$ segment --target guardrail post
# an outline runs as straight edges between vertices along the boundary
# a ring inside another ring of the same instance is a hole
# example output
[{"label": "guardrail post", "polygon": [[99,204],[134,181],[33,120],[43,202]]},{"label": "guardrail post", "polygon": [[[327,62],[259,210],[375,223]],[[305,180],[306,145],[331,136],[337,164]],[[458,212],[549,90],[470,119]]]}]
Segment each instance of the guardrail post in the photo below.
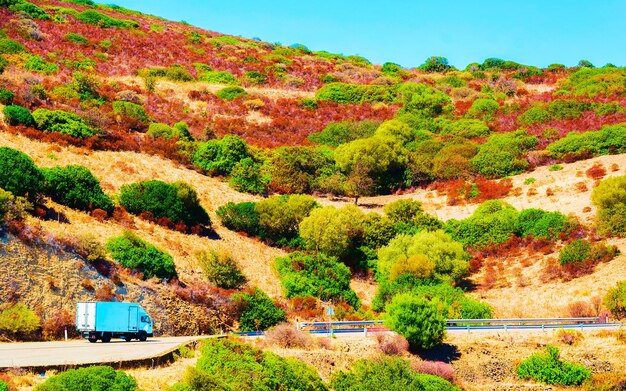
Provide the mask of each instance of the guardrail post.
[{"label": "guardrail post", "polygon": [[470,333],[470,325],[469,324],[465,327],[467,327],[467,332]]},{"label": "guardrail post", "polygon": [[366,327],[364,327],[364,336],[367,337],[368,335],[368,328]]},{"label": "guardrail post", "polygon": [[545,332],[545,326],[543,323],[541,326],[542,331]]},{"label": "guardrail post", "polygon": [[508,331],[508,325],[506,324],[504,324],[504,329],[507,333]]}]

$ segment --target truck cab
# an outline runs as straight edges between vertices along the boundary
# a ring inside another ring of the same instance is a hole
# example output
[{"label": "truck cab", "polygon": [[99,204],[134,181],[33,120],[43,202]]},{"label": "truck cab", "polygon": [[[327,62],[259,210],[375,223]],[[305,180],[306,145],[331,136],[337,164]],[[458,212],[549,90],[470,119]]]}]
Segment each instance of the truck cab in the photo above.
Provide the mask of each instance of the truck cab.
[{"label": "truck cab", "polygon": [[115,302],[78,302],[76,309],[76,327],[82,337],[87,338],[90,342],[94,343],[100,340],[103,342],[110,342],[112,338],[121,338],[129,342],[133,339],[144,341],[153,336],[153,327],[152,320],[146,311],[137,303]]}]

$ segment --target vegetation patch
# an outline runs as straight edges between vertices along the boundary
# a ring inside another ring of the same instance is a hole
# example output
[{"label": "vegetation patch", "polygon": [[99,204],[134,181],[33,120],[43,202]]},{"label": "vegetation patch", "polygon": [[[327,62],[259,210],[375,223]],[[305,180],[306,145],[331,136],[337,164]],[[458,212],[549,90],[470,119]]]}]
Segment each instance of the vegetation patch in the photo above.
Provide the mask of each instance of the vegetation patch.
[{"label": "vegetation patch", "polygon": [[49,196],[56,202],[73,208],[87,211],[97,209],[101,209],[109,213],[113,212],[113,201],[103,192],[98,179],[94,177],[90,170],[85,167],[77,165],[69,165],[64,167],[47,168],[41,169],[45,179],[44,188],[44,193]]},{"label": "vegetation patch", "polygon": [[519,379],[531,379],[548,384],[568,386],[580,385],[586,380],[591,378],[591,370],[582,365],[577,365],[562,361],[560,355],[558,348],[548,345],[544,353],[537,353],[525,360],[518,366],[517,371]]},{"label": "vegetation patch", "polygon": [[56,132],[74,137],[83,138],[88,138],[100,133],[100,131],[91,127],[80,117],[78,115],[61,110],[36,109],[32,115],[37,124],[37,128],[46,132]]},{"label": "vegetation patch", "polygon": [[286,314],[284,310],[276,305],[274,301],[262,290],[256,288],[249,292],[238,293],[233,295],[233,299],[240,315],[239,318],[239,329],[242,331],[256,331],[263,330],[276,325],[286,320]]},{"label": "vegetation patch", "polygon": [[111,367],[107,366],[93,366],[83,368],[67,370],[51,377],[41,384],[34,388],[38,391],[47,391],[66,390],[91,389],[125,391],[134,391],[137,387],[137,382],[133,377],[120,370],[115,370]]},{"label": "vegetation patch", "polygon": [[122,266],[139,271],[143,274],[144,279],[155,277],[161,279],[169,279],[177,276],[172,256],[166,253],[149,243],[143,240],[127,229],[122,236],[110,238],[106,245],[106,248],[114,259],[119,262]]}]

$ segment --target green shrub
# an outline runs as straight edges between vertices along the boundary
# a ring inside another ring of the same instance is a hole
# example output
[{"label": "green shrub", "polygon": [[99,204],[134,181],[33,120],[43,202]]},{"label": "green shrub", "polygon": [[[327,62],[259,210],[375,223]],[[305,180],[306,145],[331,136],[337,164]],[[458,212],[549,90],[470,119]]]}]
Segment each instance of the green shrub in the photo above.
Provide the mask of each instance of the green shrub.
[{"label": "green shrub", "polygon": [[24,0],[20,0],[13,5],[9,7],[11,11],[16,12],[21,12],[25,13],[29,17],[35,19],[46,20],[50,20],[51,16],[45,11],[41,8],[32,3]]},{"label": "green shrub", "polygon": [[195,165],[207,171],[209,175],[229,175],[237,163],[246,158],[250,158],[251,156],[245,140],[238,136],[232,135],[227,135],[221,139],[211,140],[200,144],[196,150],[193,159]]},{"label": "green shrub", "polygon": [[268,79],[269,78],[265,75],[259,72],[255,71],[249,71],[244,74],[244,79],[253,85],[261,85],[267,83]]},{"label": "green shrub", "polygon": [[78,115],[61,110],[49,110],[40,108],[34,111],[32,115],[37,124],[37,128],[46,132],[56,132],[74,137],[83,138],[91,137],[99,133],[101,131],[92,128],[81,118]]},{"label": "green shrub", "polygon": [[562,249],[559,254],[559,261],[561,265],[564,265],[572,263],[577,263],[582,262],[591,258],[591,251],[592,247],[590,243],[582,239],[578,239],[569,243],[564,247]]},{"label": "green shrub", "polygon": [[402,293],[408,293],[415,297],[423,298],[437,304],[441,310],[442,314],[449,319],[490,319],[492,316],[492,311],[489,305],[474,299],[466,294],[460,288],[444,283],[439,283],[431,279],[423,279],[417,278],[411,274],[405,273],[391,281],[382,279],[379,284],[379,288],[372,302],[372,308],[376,311],[382,311],[391,300],[395,296]]},{"label": "green shrub", "polygon": [[137,390],[137,384],[135,379],[131,376],[120,370],[115,370],[109,366],[93,366],[67,370],[51,377],[36,387],[35,390],[40,391],[48,391],[69,390],[76,391],[99,390],[132,391]]},{"label": "green shrub", "polygon": [[376,121],[371,121],[370,120],[355,122],[351,121],[333,122],[329,123],[322,131],[310,134],[308,138],[311,142],[327,145],[332,147],[336,147],[354,140],[373,136],[380,123]]},{"label": "green shrub", "polygon": [[153,217],[157,219],[165,217],[175,223],[183,222],[188,225],[202,224],[203,225],[210,225],[210,220],[207,213],[200,204],[195,191],[191,186],[184,182],[177,182],[170,184],[156,180],[135,183],[122,185],[119,198],[120,205],[124,207],[128,212],[138,215],[144,212],[150,212]]},{"label": "green shrub", "polygon": [[395,100],[394,95],[390,88],[386,86],[376,85],[367,85],[340,83],[336,82],[326,84],[317,90],[316,95],[316,99],[322,101],[332,101],[344,104],[360,104],[366,102],[384,102],[389,103]]},{"label": "green shrub", "polygon": [[623,95],[626,91],[626,69],[622,68],[616,68],[606,67],[593,69],[589,67],[585,67],[570,75],[568,79],[562,84],[562,91],[570,92],[573,96],[588,97],[594,97],[598,95],[608,96],[617,95]]},{"label": "green shrub", "polygon": [[240,97],[248,95],[248,94],[243,88],[234,86],[232,87],[227,87],[217,91],[216,95],[222,99],[228,101],[232,101]]},{"label": "green shrub", "polygon": [[362,391],[369,390],[402,391],[410,390],[421,391],[460,391],[460,389],[449,382],[437,376],[417,373],[408,360],[398,357],[382,356],[374,359],[362,359],[352,363],[350,372],[340,371],[335,372],[331,379],[331,387],[337,391]]},{"label": "green shrub", "polygon": [[196,257],[200,266],[210,282],[221,288],[228,289],[236,289],[246,283],[246,279],[239,269],[237,264],[230,254],[224,251],[216,251],[214,249],[197,252]]},{"label": "green shrub", "polygon": [[7,60],[3,57],[0,54],[0,74],[4,73],[9,64],[8,60]]},{"label": "green shrub", "polygon": [[150,136],[154,138],[161,138],[170,139],[174,137],[174,132],[173,128],[166,124],[162,123],[151,123],[148,128],[146,135]]},{"label": "green shrub", "polygon": [[251,293],[238,293],[232,296],[240,313],[239,324],[240,331],[253,331],[264,330],[286,320],[286,314],[284,310],[276,305],[270,297],[260,289],[256,288]]},{"label": "green shrub", "polygon": [[526,237],[531,235],[535,238],[546,238],[555,240],[564,232],[566,232],[571,226],[568,217],[559,212],[547,212],[543,210],[531,208],[522,211],[519,215],[517,221],[516,235],[519,237]]},{"label": "green shrub", "polygon": [[0,54],[15,54],[20,53],[25,51],[25,47],[20,43],[16,41],[12,40],[8,38],[4,38],[0,37]]},{"label": "green shrub", "polygon": [[271,186],[274,191],[282,193],[301,194],[310,193],[324,180],[323,178],[333,174],[336,170],[334,166],[332,151],[324,147],[316,147],[298,146],[286,147],[288,146],[275,149],[266,164],[268,174],[271,178]]},{"label": "green shrub", "polygon": [[184,378],[184,383],[177,383],[168,390],[171,391],[234,391],[231,387],[227,386],[223,381],[216,376],[192,367],[187,367]]},{"label": "green shrub", "polygon": [[216,212],[222,223],[227,228],[236,232],[244,232],[253,236],[260,236],[259,215],[255,209],[255,203],[251,202],[244,202],[238,203],[228,202],[228,203],[219,207]]},{"label": "green shrub", "polygon": [[8,222],[12,220],[23,220],[26,216],[27,212],[32,210],[32,204],[23,197],[15,196],[11,193],[0,188],[0,227],[5,225]]},{"label": "green shrub", "polygon": [[583,111],[591,110],[591,104],[572,99],[557,99],[550,102],[547,106],[547,111],[553,118],[561,120],[570,120],[580,118]]},{"label": "green shrub", "polygon": [[94,10],[86,10],[75,15],[76,19],[84,23],[98,26],[104,28],[131,29],[135,28],[139,28],[139,23],[135,21],[131,20],[125,20],[117,19],[101,13]]},{"label": "green shrub", "polygon": [[15,95],[16,94],[11,91],[1,88],[0,89],[0,104],[5,105],[11,105]]},{"label": "green shrub", "polygon": [[35,121],[32,115],[28,109],[24,107],[17,105],[9,105],[4,107],[3,112],[5,118],[9,124],[13,126],[20,125],[24,125],[30,127],[35,127],[36,125]]},{"label": "green shrub", "polygon": [[88,44],[89,40],[82,35],[78,33],[68,33],[63,37],[66,41],[75,43],[80,44]]},{"label": "green shrub", "polygon": [[531,125],[539,123],[544,123],[549,122],[552,118],[548,111],[542,107],[538,106],[533,106],[527,110],[518,117],[517,122],[521,125]]},{"label": "green shrub", "polygon": [[121,101],[114,101],[113,104],[113,113],[123,116],[130,117],[134,119],[143,124],[149,124],[149,118],[143,106],[131,102]]},{"label": "green shrub", "polygon": [[355,293],[350,287],[351,273],[349,268],[335,258],[320,253],[314,254],[307,254],[300,252],[293,252],[287,256],[276,258],[275,263],[285,294],[286,298],[312,296],[325,301],[344,302],[356,308],[359,306],[359,300]]},{"label": "green shrub", "polygon": [[239,82],[234,75],[227,71],[206,71],[198,74],[198,80],[208,83],[213,84],[239,85]]},{"label": "green shrub", "polygon": [[441,344],[445,336],[445,320],[436,303],[432,303],[424,298],[417,298],[410,294],[404,293],[395,296],[392,300],[386,307],[385,325],[394,331],[404,336],[413,347],[424,349],[428,349]]},{"label": "green shrub", "polygon": [[6,147],[0,147],[0,188],[10,192],[17,196],[28,196],[33,199],[43,189],[44,177],[31,158],[20,151]]},{"label": "green shrub", "polygon": [[530,136],[526,131],[517,131],[510,133],[504,133],[492,134],[486,142],[480,146],[478,152],[470,161],[471,166],[473,171],[488,178],[497,178],[520,173],[526,170],[529,165],[523,157],[525,153],[535,147],[538,139],[534,136]]},{"label": "green shrub", "polygon": [[[201,350],[202,354],[196,365],[197,369],[206,375],[210,374],[215,379],[220,379],[229,390],[263,390],[274,391],[290,390],[313,391],[328,391],[326,387],[314,368],[307,366],[299,360],[292,358],[283,358],[269,351],[264,352],[250,345],[228,339],[213,339],[207,341]],[[220,390],[224,388],[197,388],[195,390]]]},{"label": "green shrub", "polygon": [[577,365],[566,362],[560,360],[560,352],[556,347],[548,345],[545,353],[537,353],[531,356],[520,364],[517,369],[517,374],[520,379],[530,379],[553,385],[559,385],[568,386],[581,385],[586,379],[591,378],[591,371],[583,365]]},{"label": "green shrub", "polygon": [[474,101],[467,113],[468,117],[480,119],[487,122],[491,121],[495,119],[495,115],[500,107],[498,103],[495,100],[486,98],[481,98]]},{"label": "green shrub", "polygon": [[103,192],[98,179],[94,177],[90,170],[85,167],[77,165],[69,165],[65,167],[45,168],[41,170],[45,178],[44,193],[57,202],[70,207],[82,210],[102,209],[110,213],[113,211],[113,203],[109,197]]},{"label": "green shrub", "polygon": [[563,169],[563,166],[558,164],[554,164],[549,167],[549,171],[553,172],[555,171],[559,171]]},{"label": "green shrub", "polygon": [[591,197],[593,204],[597,206],[596,225],[598,231],[603,234],[618,236],[622,236],[626,234],[626,176],[607,178],[594,188]]},{"label": "green shrub", "polygon": [[186,68],[178,64],[174,64],[167,68],[165,76],[168,79],[175,82],[186,82],[193,81],[194,77],[190,74]]},{"label": "green shrub", "polygon": [[154,277],[161,279],[169,279],[177,276],[172,256],[166,253],[149,243],[143,240],[130,231],[126,230],[121,236],[110,238],[106,244],[106,248],[114,259],[119,262],[122,266],[140,271],[146,279]]},{"label": "green shrub", "polygon": [[300,104],[300,106],[306,109],[314,110],[317,109],[318,105],[318,103],[315,99],[309,98],[304,98],[299,102]]},{"label": "green shrub", "polygon": [[460,221],[452,219],[447,222],[446,231],[451,234],[454,239],[468,246],[485,246],[504,243],[515,234],[517,227],[519,212],[508,203],[498,200],[491,200],[485,202],[478,207],[472,216]]},{"label": "green shrub", "polygon": [[450,97],[444,93],[425,84],[419,84],[411,82],[407,82],[399,86],[397,93],[400,101],[405,105],[400,111],[399,109],[399,114],[415,114],[421,117],[432,117],[437,116],[443,113],[445,107],[451,103]]},{"label": "green shrub", "polygon": [[237,191],[255,194],[267,194],[269,178],[265,175],[261,175],[261,165],[257,163],[256,164],[252,158],[244,158],[235,164],[231,172],[231,178],[229,182],[230,186]]},{"label": "green shrub", "polygon": [[10,338],[26,338],[39,329],[41,325],[41,320],[36,314],[22,303],[18,302],[9,306],[9,307],[0,312],[0,335],[4,335]]},{"label": "green shrub", "polygon": [[606,307],[613,315],[619,319],[626,318],[626,281],[619,281],[614,287],[610,288],[604,297],[604,303]]},{"label": "green shrub", "polygon": [[459,120],[452,122],[447,123],[442,126],[441,131],[442,134],[450,134],[456,136],[467,138],[471,138],[488,136],[491,132],[488,126],[482,121],[474,119],[459,119]]},{"label": "green shrub", "polygon": [[10,391],[8,387],[7,383],[4,383],[6,382],[0,380],[0,391]]},{"label": "green shrub", "polygon": [[570,132],[567,136],[547,146],[547,150],[555,157],[559,158],[567,154],[589,153],[594,156],[613,154],[617,154],[626,152],[626,125],[623,124],[605,126],[597,131],[590,131],[583,133]]}]

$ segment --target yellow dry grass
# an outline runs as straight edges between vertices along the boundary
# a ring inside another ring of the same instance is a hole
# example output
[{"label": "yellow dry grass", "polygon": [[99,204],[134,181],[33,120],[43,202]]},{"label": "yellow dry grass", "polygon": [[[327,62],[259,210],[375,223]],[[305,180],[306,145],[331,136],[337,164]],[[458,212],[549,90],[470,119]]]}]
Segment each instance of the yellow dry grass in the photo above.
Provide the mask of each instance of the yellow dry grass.
[{"label": "yellow dry grass", "polygon": [[[205,176],[163,158],[130,152],[91,151],[75,147],[64,147],[32,140],[18,135],[0,133],[0,145],[6,146],[20,150],[31,156],[37,165],[41,167],[65,166],[71,164],[78,164],[89,168],[97,178],[102,178],[102,187],[113,196],[123,184],[155,179],[167,182],[184,181],[191,184],[197,191],[201,204],[210,214],[215,230],[220,238],[215,240],[204,237],[182,234],[136,218],[133,219],[139,236],[168,252],[173,256],[178,271],[182,279],[201,278],[201,272],[193,256],[196,251],[209,248],[224,249],[231,253],[252,285],[257,286],[273,297],[279,297],[281,293],[279,281],[271,266],[274,257],[285,255],[284,251],[267,246],[255,239],[243,237],[221,226],[215,214],[217,207],[230,201],[239,202],[258,199],[256,197],[234,191],[225,182]],[[59,235],[74,236],[92,233],[104,244],[111,236],[119,235],[125,228],[109,221],[101,222],[84,213],[55,205],[55,209],[62,211],[68,218],[72,224],[64,224],[51,221],[40,221],[43,228]]]}]

